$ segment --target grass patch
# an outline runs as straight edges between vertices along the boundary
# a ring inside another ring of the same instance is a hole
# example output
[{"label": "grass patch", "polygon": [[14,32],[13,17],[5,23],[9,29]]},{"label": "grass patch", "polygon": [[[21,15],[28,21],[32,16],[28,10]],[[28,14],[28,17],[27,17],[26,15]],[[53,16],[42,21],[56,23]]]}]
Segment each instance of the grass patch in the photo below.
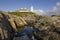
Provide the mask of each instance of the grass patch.
[{"label": "grass patch", "polygon": [[24,16],[31,15],[35,15],[35,13],[29,12],[8,12],[8,13],[19,16],[23,17]]}]

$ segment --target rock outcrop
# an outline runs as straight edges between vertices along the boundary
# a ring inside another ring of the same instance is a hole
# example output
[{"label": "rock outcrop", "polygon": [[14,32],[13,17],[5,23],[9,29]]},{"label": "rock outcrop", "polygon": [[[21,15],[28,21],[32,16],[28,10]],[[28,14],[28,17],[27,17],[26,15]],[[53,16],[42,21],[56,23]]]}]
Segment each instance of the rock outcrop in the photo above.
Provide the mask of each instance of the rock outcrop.
[{"label": "rock outcrop", "polygon": [[33,36],[34,36],[36,40],[60,40],[60,16],[38,16],[28,15],[24,17],[19,16],[10,14],[6,12],[0,12],[0,40],[18,40],[16,39],[20,40],[18,39],[25,40],[30,40],[27,35],[19,37],[15,37],[15,35],[17,32],[21,32],[23,28],[24,29],[26,27],[33,27],[35,29],[35,33],[34,31]]},{"label": "rock outcrop", "polygon": [[28,24],[24,21],[24,19],[23,18],[16,16],[16,18],[12,15],[11,15],[6,12],[1,12],[0,15],[0,35],[1,39],[0,37],[1,40],[6,40],[4,39],[9,40],[10,39],[11,40],[13,37],[13,32],[17,32],[18,31],[17,27],[19,27],[19,29],[23,30],[20,28],[24,28],[22,27]]}]

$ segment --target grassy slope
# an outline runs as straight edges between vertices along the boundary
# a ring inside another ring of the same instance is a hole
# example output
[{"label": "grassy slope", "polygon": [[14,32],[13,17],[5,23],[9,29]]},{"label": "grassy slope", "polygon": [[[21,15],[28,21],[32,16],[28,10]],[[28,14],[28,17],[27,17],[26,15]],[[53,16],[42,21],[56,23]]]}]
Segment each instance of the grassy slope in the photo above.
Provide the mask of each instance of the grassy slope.
[{"label": "grassy slope", "polygon": [[21,17],[29,15],[35,15],[35,13],[29,12],[7,12],[14,15],[22,16]]}]

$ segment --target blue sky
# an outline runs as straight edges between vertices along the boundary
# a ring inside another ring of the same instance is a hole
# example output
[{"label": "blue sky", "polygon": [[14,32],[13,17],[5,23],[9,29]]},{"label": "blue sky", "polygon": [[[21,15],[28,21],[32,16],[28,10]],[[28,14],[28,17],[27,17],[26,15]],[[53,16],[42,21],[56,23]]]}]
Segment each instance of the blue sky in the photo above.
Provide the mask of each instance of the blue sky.
[{"label": "blue sky", "polygon": [[26,7],[26,8],[30,9],[31,4],[34,8],[35,9],[41,9],[45,11],[50,9],[54,7],[58,1],[59,3],[60,1],[60,0],[0,0],[0,10],[11,11],[19,9],[22,7]]}]

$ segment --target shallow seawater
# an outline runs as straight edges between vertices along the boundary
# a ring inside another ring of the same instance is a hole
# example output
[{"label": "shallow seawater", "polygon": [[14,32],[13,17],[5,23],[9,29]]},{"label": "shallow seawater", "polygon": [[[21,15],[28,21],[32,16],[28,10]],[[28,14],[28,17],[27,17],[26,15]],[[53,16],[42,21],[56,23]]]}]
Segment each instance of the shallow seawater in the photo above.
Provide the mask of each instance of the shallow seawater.
[{"label": "shallow seawater", "polygon": [[16,34],[19,35],[25,35],[23,34],[29,35],[34,33],[32,32],[36,31],[31,27],[26,27],[21,31]]}]

